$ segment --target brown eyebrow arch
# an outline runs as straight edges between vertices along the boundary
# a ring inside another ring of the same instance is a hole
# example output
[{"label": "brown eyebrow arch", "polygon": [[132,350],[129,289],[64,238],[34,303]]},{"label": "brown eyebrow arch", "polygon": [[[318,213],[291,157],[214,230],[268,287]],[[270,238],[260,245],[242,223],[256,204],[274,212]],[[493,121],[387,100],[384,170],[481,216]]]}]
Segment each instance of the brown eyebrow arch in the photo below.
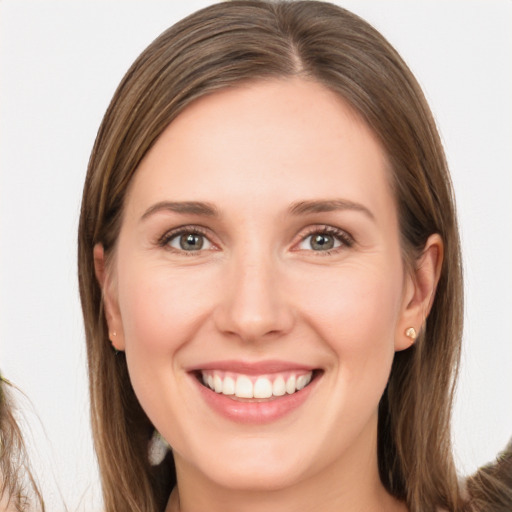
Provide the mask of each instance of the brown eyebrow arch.
[{"label": "brown eyebrow arch", "polygon": [[302,201],[294,203],[290,206],[289,211],[295,215],[302,215],[316,213],[330,212],[340,210],[352,210],[361,212],[374,221],[375,217],[369,209],[358,203],[349,200],[341,199],[333,199],[331,200],[322,200]]},{"label": "brown eyebrow arch", "polygon": [[193,201],[174,202],[170,201],[161,201],[151,206],[145,211],[140,220],[142,221],[146,219],[150,216],[158,212],[165,211],[181,214],[186,214],[213,217],[218,217],[219,214],[215,206],[210,203]]}]

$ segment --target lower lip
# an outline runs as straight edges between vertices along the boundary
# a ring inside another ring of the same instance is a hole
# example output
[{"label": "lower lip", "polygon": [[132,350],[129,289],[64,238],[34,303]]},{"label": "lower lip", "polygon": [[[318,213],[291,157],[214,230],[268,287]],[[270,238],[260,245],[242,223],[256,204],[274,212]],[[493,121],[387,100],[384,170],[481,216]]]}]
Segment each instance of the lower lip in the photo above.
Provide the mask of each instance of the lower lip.
[{"label": "lower lip", "polygon": [[192,376],[202,396],[209,406],[216,412],[228,419],[235,422],[251,424],[261,424],[273,422],[285,416],[300,407],[307,399],[318,382],[319,377],[313,379],[310,384],[301,390],[289,395],[285,395],[281,397],[276,397],[270,400],[258,402],[238,401],[232,397],[215,392],[201,384],[195,376]]}]

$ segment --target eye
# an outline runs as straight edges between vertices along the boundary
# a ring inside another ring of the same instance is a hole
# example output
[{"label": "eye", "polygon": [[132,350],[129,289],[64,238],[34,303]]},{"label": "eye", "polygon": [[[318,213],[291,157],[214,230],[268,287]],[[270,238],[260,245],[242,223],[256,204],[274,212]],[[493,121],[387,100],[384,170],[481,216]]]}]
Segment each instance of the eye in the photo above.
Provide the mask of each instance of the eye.
[{"label": "eye", "polygon": [[341,242],[336,239],[334,235],[322,233],[318,233],[307,236],[303,239],[299,245],[299,249],[303,250],[324,251],[328,251],[341,246]]},{"label": "eye", "polygon": [[204,250],[209,250],[214,247],[208,238],[202,233],[196,230],[192,230],[182,230],[178,232],[173,232],[166,234],[160,242],[162,246],[166,246],[180,252],[196,252]]},{"label": "eye", "polygon": [[352,238],[345,232],[336,228],[330,227],[323,227],[325,228],[315,230],[303,238],[297,246],[299,250],[303,250],[319,252],[328,252],[343,247],[350,247],[354,244]]}]

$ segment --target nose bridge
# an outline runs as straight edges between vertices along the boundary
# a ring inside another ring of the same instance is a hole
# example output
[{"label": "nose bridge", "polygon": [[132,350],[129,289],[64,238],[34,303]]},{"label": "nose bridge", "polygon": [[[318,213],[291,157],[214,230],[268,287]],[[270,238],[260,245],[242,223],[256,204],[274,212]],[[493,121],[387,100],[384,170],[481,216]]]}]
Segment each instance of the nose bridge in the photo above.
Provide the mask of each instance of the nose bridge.
[{"label": "nose bridge", "polygon": [[251,243],[234,253],[229,263],[229,280],[224,291],[217,317],[217,327],[224,332],[233,334],[246,341],[256,341],[265,337],[281,335],[289,331],[293,322],[293,315],[282,287],[283,281],[282,271],[276,257],[272,255],[272,251],[261,244]]}]

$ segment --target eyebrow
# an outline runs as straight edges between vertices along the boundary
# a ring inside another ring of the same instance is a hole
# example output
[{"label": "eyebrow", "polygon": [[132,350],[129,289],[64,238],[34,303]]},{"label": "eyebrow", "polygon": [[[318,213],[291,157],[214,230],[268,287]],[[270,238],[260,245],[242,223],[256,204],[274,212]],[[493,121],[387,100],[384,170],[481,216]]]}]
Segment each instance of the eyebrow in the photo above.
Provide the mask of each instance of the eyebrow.
[{"label": "eyebrow", "polygon": [[[374,221],[375,217],[369,209],[358,203],[343,199],[333,199],[331,200],[322,200],[300,201],[292,204],[289,208],[289,212],[294,215],[303,215],[344,210],[351,210],[361,212]],[[207,202],[189,201],[178,202],[170,201],[161,201],[148,208],[141,217],[141,222],[156,213],[166,211],[181,214],[187,214],[211,217],[219,217],[219,213],[216,207],[212,204]]]},{"label": "eyebrow", "polygon": [[210,217],[216,217],[220,216],[215,206],[210,203],[194,201],[175,202],[167,201],[162,201],[153,205],[145,211],[140,220],[143,221],[153,214],[166,211],[181,214],[185,214],[198,215]]},{"label": "eyebrow", "polygon": [[343,199],[333,199],[331,200],[321,200],[301,201],[292,204],[289,209],[290,213],[297,215],[303,215],[317,213],[329,212],[343,210],[351,210],[360,212],[364,214],[369,218],[374,221],[376,216],[366,207],[359,203]]}]

